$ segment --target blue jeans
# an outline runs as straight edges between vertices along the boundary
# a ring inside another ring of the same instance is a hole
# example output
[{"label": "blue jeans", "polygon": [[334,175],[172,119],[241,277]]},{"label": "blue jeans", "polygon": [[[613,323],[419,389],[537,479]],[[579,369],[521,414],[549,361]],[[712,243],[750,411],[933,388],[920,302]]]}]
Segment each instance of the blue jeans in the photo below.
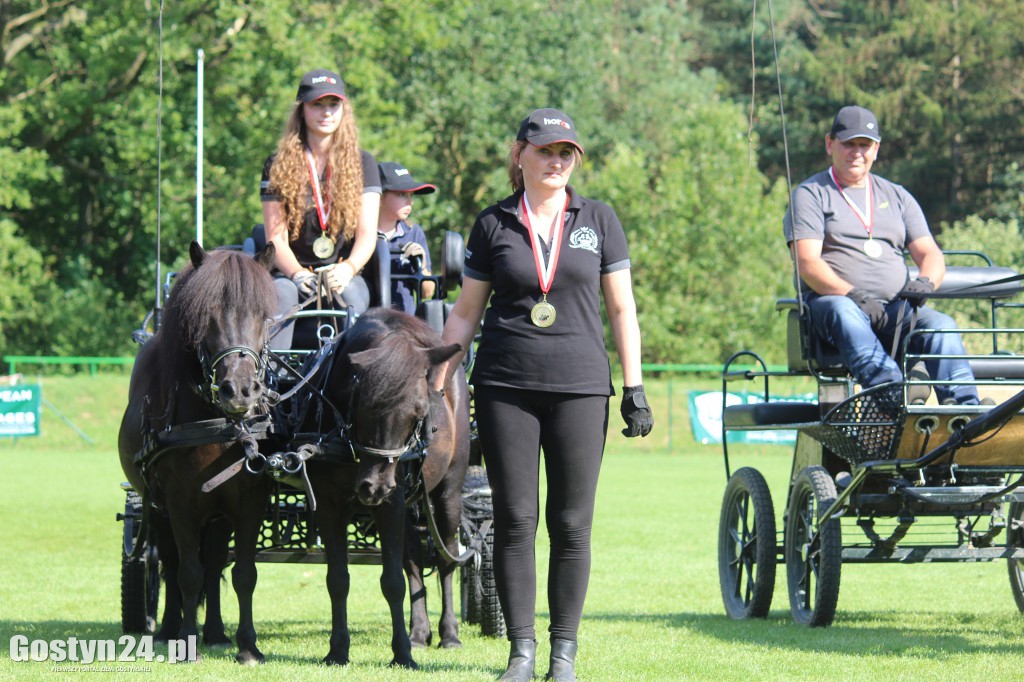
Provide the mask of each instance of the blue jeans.
[{"label": "blue jeans", "polygon": [[[903,377],[900,368],[886,350],[892,348],[900,308],[904,307],[900,338],[904,339],[910,331],[912,309],[906,301],[899,299],[885,304],[888,320],[883,329],[873,330],[867,315],[848,297],[835,295],[821,296],[812,293],[807,300],[815,333],[838,349],[846,365],[858,383],[865,388],[889,382],[902,381]],[[933,388],[940,403],[951,398],[962,404],[978,404],[978,395],[972,371],[966,359],[926,360],[925,365],[931,378],[942,381],[962,381],[965,385],[937,385]],[[908,345],[908,352],[913,354],[966,355],[960,335],[951,333],[917,334]],[[915,329],[957,329],[954,319],[925,306],[918,308]]]}]

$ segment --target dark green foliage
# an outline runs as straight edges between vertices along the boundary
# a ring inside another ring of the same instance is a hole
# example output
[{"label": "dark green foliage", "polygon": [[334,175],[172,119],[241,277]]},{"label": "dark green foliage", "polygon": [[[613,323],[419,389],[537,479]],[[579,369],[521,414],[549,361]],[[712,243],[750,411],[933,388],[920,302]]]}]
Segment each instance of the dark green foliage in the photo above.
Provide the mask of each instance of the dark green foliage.
[{"label": "dark green foliage", "polygon": [[[258,196],[259,173],[284,124],[301,72],[324,65],[343,73],[366,147],[381,160],[399,160],[441,190],[417,203],[415,217],[434,239],[444,229],[468,230],[477,212],[508,192],[503,162],[520,118],[536,106],[562,107],[575,118],[588,154],[573,183],[582,193],[614,205],[630,236],[647,362],[716,361],[747,345],[780,359],[782,324],[771,311],[775,296],[789,293],[789,265],[779,228],[786,192],[767,3],[736,0],[675,2],[636,0],[485,2],[426,0],[421,2],[184,0],[164,3],[162,101],[159,93],[159,0],[69,0],[65,3],[11,0],[0,5],[0,349],[7,353],[119,354],[131,351],[129,336],[155,298],[158,213],[157,166],[158,101],[161,105],[162,161],[159,212],[161,273],[181,266],[196,226],[196,50],[205,50],[203,203],[205,244],[239,243],[262,216]],[[1022,54],[1019,2],[782,0],[774,3],[795,182],[822,166],[821,138],[837,105],[855,99],[876,108],[886,128],[879,171],[919,195],[932,222],[974,214],[1007,221],[1020,211],[1020,171],[1007,162],[1021,152],[1021,118],[1014,66]],[[751,26],[757,83],[751,136]]]}]

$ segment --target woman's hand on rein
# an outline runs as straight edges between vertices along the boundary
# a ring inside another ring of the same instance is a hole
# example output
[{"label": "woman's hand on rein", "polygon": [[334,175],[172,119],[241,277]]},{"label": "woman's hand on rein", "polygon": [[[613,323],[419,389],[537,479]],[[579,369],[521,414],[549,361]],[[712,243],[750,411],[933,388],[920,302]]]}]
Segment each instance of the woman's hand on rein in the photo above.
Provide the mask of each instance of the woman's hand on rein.
[{"label": "woman's hand on rein", "polygon": [[305,299],[313,296],[316,290],[318,278],[314,273],[305,269],[301,269],[291,276],[291,279],[298,289],[300,295],[300,299]]},{"label": "woman's hand on rein", "polygon": [[351,265],[344,261],[342,261],[331,266],[326,272],[325,280],[328,287],[333,293],[340,295],[348,285],[354,276],[354,272]]}]

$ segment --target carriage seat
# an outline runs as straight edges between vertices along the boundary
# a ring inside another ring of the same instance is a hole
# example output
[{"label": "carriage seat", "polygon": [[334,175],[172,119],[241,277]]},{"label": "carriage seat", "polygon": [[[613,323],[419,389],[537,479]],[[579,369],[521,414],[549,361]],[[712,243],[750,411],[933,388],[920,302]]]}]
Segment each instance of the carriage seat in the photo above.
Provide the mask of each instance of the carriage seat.
[{"label": "carriage seat", "polygon": [[[1000,299],[1012,297],[1024,291],[1024,285],[1021,280],[1007,282],[1001,281],[1019,276],[1016,271],[1008,267],[948,266],[940,288],[930,295],[930,299]],[[909,280],[915,279],[919,273],[917,266],[909,266]]]},{"label": "carriage seat", "polygon": [[788,425],[819,422],[821,418],[819,404],[793,401],[777,401],[764,403],[731,405],[726,407],[723,416],[724,425],[728,428],[750,428],[777,425]]},{"label": "carriage seat", "polygon": [[453,304],[441,299],[434,298],[420,301],[415,310],[415,316],[427,322],[439,334],[443,333],[444,326],[453,307]]},{"label": "carriage seat", "polygon": [[[839,376],[848,374],[838,350],[814,334],[808,320],[801,318],[799,303],[795,297],[776,300],[776,311],[787,311],[787,358],[789,370],[795,373],[807,373],[809,369],[826,376]],[[929,298],[934,299],[986,299],[994,301],[1011,297],[1024,291],[1024,285],[1020,280],[1007,282],[1003,281],[1018,276],[1016,270],[1006,267],[949,266],[940,288]],[[977,378],[1024,377],[1024,358],[1019,362],[1015,360],[985,360],[971,361]],[[912,265],[909,269],[910,280],[916,278],[920,270]]]}]

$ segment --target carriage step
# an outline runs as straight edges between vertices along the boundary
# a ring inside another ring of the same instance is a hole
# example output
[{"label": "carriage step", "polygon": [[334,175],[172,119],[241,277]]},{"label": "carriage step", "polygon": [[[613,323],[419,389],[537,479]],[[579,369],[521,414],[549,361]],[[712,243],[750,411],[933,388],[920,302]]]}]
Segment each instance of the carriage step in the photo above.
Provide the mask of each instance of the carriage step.
[{"label": "carriage step", "polygon": [[979,562],[988,562],[1011,559],[1024,561],[1024,547],[997,547],[979,548],[966,546],[954,547],[919,546],[915,547],[898,547],[890,551],[875,547],[843,547],[842,552],[842,563],[882,563],[886,562],[901,563]]},{"label": "carriage step", "polygon": [[733,405],[726,407],[723,418],[725,426],[729,428],[752,428],[776,425],[789,425],[820,422],[821,416],[818,404],[792,401],[777,401],[775,402]]},{"label": "carriage step", "polygon": [[[1006,486],[971,486],[967,487],[912,487],[912,497],[938,505],[961,504],[974,504],[991,495],[996,495],[1005,490]],[[984,501],[988,503],[997,504],[1001,502],[1024,502],[1024,490],[1017,489]]]}]

